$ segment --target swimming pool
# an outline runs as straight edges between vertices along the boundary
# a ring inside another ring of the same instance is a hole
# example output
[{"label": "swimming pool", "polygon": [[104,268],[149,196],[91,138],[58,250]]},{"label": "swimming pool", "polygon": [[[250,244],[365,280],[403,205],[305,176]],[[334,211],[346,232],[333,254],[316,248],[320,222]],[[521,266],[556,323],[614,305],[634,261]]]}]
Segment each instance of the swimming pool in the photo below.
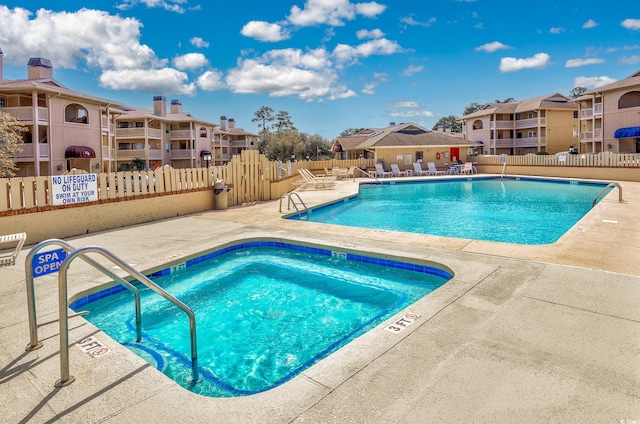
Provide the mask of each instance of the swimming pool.
[{"label": "swimming pool", "polygon": [[413,263],[391,258],[379,258],[345,251],[273,241],[255,241],[230,246],[151,274],[152,280],[193,309],[196,316],[200,381],[195,384],[191,381],[190,344],[187,318],[183,312],[149,290],[141,289],[143,338],[140,344],[135,342],[134,306],[130,293],[112,289],[75,300],[71,309],[91,311],[85,318],[189,390],[208,396],[225,397],[248,395],[265,391],[284,383],[315,363],[428,294],[451,278],[449,271],[429,264]]},{"label": "swimming pool", "polygon": [[390,185],[362,183],[356,196],[313,209],[302,215],[291,215],[287,219],[304,219],[313,222],[442,236],[523,244],[546,244],[555,242],[592,208],[592,200],[608,184],[573,180],[549,180],[526,178],[473,178],[423,181],[398,181]]}]

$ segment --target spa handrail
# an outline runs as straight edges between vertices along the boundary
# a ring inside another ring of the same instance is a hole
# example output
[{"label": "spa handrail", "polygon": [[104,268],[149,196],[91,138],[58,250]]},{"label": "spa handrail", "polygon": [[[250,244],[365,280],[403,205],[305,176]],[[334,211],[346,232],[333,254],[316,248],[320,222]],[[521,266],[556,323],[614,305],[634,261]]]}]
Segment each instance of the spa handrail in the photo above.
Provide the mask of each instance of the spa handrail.
[{"label": "spa handrail", "polygon": [[592,203],[592,207],[595,207],[596,203],[600,196],[606,192],[609,187],[616,187],[618,188],[619,196],[619,202],[623,204],[622,189],[622,188],[620,184],[615,182],[611,182],[613,183],[610,183],[605,187],[602,190],[593,200]]},{"label": "spa handrail", "polygon": [[357,167],[356,166],[355,170],[358,170],[363,174],[369,177],[374,179],[383,187],[384,187],[384,183],[380,180],[373,174],[369,173],[369,172]]},{"label": "spa handrail", "polygon": [[69,374],[68,314],[67,297],[67,271],[72,261],[77,257],[81,257],[87,253],[99,253],[124,270],[141,283],[166,299],[185,312],[188,316],[190,323],[192,372],[194,384],[199,380],[195,315],[191,309],[131,266],[107,250],[103,248],[95,246],[88,246],[77,249],[70,253],[60,265],[58,277],[59,300],[60,344],[60,354],[61,378],[55,384],[56,387],[63,387],[69,385],[74,381],[74,377]]},{"label": "spa handrail", "polygon": [[[37,330],[39,326],[37,322],[35,295],[35,289],[33,271],[33,260],[36,254],[44,248],[53,245],[57,245],[63,248],[68,252],[73,252],[75,248],[63,240],[59,239],[49,239],[36,244],[29,252],[25,260],[25,276],[28,308],[28,312],[30,335],[30,341],[25,350],[30,351],[38,349],[43,346],[39,340]],[[84,255],[80,257],[86,262],[111,278],[133,293],[135,301],[136,321],[136,340],[138,343],[141,339],[141,316],[140,297],[139,290],[134,286],[97,262],[90,258]]]}]

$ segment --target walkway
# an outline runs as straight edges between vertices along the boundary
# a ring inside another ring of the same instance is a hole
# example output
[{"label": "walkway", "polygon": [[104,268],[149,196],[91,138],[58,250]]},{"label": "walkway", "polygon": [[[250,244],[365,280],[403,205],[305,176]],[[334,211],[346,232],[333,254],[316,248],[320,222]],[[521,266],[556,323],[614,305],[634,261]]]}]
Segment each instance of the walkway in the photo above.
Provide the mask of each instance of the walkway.
[{"label": "walkway", "polygon": [[[92,335],[110,347],[112,353],[93,360],[73,345],[70,349],[71,373],[77,380],[61,390],[53,387],[60,374],[57,324],[43,326],[39,331],[44,347],[31,353],[23,351],[29,339],[24,278],[24,249],[14,267],[0,268],[0,411],[1,422],[182,423],[288,423],[521,422],[617,422],[640,419],[640,227],[640,183],[622,183],[626,203],[618,204],[616,191],[611,193],[557,243],[547,246],[521,246],[282,220],[277,201],[202,213],[80,237],[67,241],[76,247],[98,245],[109,249],[139,269],[151,269],[181,257],[239,240],[269,237],[442,263],[456,273],[451,281],[410,308],[422,317],[401,334],[392,334],[377,327],[282,386],[259,395],[230,399],[207,398],[185,391],[80,317],[70,319],[70,342]],[[57,277],[47,276],[35,279],[39,322],[57,319]],[[71,267],[70,296],[98,287],[109,280],[77,260]],[[302,192],[302,198],[310,205],[355,193],[356,184],[341,181],[335,190]]]}]

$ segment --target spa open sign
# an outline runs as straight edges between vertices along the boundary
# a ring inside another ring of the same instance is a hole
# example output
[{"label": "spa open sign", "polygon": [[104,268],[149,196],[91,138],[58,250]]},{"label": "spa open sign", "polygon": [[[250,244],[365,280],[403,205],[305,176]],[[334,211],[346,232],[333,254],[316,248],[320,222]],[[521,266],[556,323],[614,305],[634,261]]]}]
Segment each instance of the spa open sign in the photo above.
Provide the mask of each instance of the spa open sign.
[{"label": "spa open sign", "polygon": [[35,254],[32,263],[33,277],[36,277],[59,271],[58,270],[61,264],[67,256],[67,252],[63,249],[51,250],[53,251],[42,252]]},{"label": "spa open sign", "polygon": [[96,174],[79,174],[75,175],[69,175],[51,176],[51,187],[53,205],[64,205],[90,202],[98,200],[97,189],[97,178]]}]

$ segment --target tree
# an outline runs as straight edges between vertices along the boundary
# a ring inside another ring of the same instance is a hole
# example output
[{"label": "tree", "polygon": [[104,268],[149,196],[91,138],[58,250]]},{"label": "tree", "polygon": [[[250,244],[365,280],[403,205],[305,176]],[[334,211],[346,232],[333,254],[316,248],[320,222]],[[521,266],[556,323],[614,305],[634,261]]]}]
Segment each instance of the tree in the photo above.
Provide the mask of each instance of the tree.
[{"label": "tree", "polygon": [[290,129],[266,134],[266,143],[264,143],[262,153],[270,160],[276,160],[285,161],[292,160],[292,156],[297,159],[323,159],[329,156],[330,146],[330,141],[319,135],[310,135],[300,132],[296,129]]},{"label": "tree", "polygon": [[485,107],[485,104],[481,104],[474,102],[473,102],[466,107],[463,113],[463,116],[473,113],[482,109]]},{"label": "tree", "polygon": [[451,115],[444,117],[440,118],[434,125],[432,129],[437,130],[439,126],[445,127],[451,127],[452,132],[456,132],[458,133],[462,132],[462,124],[459,120],[459,118],[453,115]]},{"label": "tree", "polygon": [[294,125],[291,117],[287,111],[280,110],[277,114],[275,118],[276,122],[274,125],[275,130],[278,132],[285,130],[294,130],[296,129]]},{"label": "tree", "polygon": [[513,97],[509,97],[502,101],[496,99],[494,103],[510,103],[514,101],[515,99]]},{"label": "tree", "polygon": [[16,118],[9,114],[0,111],[0,176],[5,178],[15,176],[16,167],[13,158],[17,153],[21,152],[23,143],[21,133],[28,131]]},{"label": "tree", "polygon": [[140,171],[144,169],[145,167],[145,161],[139,157],[135,157],[131,162],[133,170],[136,171]]},{"label": "tree", "polygon": [[575,87],[570,91],[569,96],[569,98],[574,99],[579,97],[587,91],[587,88],[585,87],[577,86],[579,87]]},{"label": "tree", "polygon": [[263,134],[269,131],[269,124],[275,120],[275,117],[273,116],[274,110],[267,106],[262,106],[259,110],[254,113],[254,118],[252,118],[252,122],[258,122],[258,127],[260,127]]},{"label": "tree", "polygon": [[339,136],[341,137],[345,137],[350,136],[356,134],[364,129],[365,128],[352,128],[350,127],[341,132]]}]

